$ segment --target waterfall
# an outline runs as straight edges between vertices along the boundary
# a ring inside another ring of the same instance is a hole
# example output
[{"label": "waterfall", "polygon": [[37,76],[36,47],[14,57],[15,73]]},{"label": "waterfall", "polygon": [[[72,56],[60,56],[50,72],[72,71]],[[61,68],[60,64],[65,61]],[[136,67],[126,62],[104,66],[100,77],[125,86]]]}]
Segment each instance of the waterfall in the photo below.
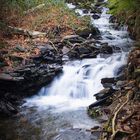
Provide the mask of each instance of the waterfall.
[{"label": "waterfall", "polygon": [[[103,78],[107,78],[116,76],[116,72],[119,68],[125,64],[126,64],[127,54],[128,54],[129,46],[131,46],[132,41],[129,37],[127,32],[126,27],[119,30],[115,30],[112,26],[115,24],[109,23],[110,14],[107,14],[108,8],[103,7],[101,17],[98,19],[92,19],[92,15],[91,17],[91,21],[94,26],[98,27],[101,33],[102,39],[98,40],[103,43],[107,43],[111,46],[117,47],[121,49],[121,51],[113,53],[113,54],[105,58],[103,58],[99,54],[97,58],[89,59],[78,60],[74,61],[70,61],[64,64],[63,69],[63,74],[60,76],[55,78],[50,87],[43,87],[40,91],[38,95],[33,97],[34,98],[27,99],[27,101],[25,105],[32,106],[37,105],[35,106],[42,107],[50,107],[50,106],[62,111],[62,110],[77,109],[81,107],[86,107],[95,101],[96,101],[93,95],[103,89],[103,87],[101,83],[101,79]],[[81,9],[74,9],[82,16],[83,12],[81,12]],[[74,8],[76,7],[70,4],[69,3],[69,8]],[[90,15],[89,12],[88,15]]]},{"label": "waterfall", "polygon": [[101,58],[99,55],[98,58],[92,59],[86,59],[79,61],[71,61],[64,65],[63,70],[63,74],[60,76],[55,78],[55,79],[50,86],[50,88],[44,87],[40,90],[39,95],[34,97],[31,99],[27,100],[26,106],[27,105],[35,105],[40,107],[45,106],[53,106],[57,109],[61,110],[62,111],[72,109],[77,109],[80,107],[84,107],[88,106],[92,102],[96,101],[93,95],[103,89],[101,82],[102,77],[103,78],[110,77],[114,77],[116,74],[117,69],[119,68],[126,63],[127,53],[122,52],[124,53],[116,53],[111,56],[107,58]]}]

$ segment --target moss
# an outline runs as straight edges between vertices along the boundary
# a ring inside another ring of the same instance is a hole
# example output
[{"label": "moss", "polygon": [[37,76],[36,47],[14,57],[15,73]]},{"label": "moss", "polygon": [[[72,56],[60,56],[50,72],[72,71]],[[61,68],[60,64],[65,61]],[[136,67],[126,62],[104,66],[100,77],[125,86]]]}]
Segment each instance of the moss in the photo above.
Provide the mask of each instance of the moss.
[{"label": "moss", "polygon": [[90,117],[95,118],[96,118],[102,115],[101,110],[98,108],[94,108],[92,109],[88,109],[87,112]]},{"label": "moss", "polygon": [[139,40],[140,38],[140,27],[139,29],[140,22],[140,18],[139,14],[140,12],[139,5],[140,7],[140,2],[136,0],[109,0],[109,3],[110,13],[115,15],[117,18],[119,23],[120,21],[122,24],[126,24],[130,27],[128,29],[131,35],[132,36],[136,39]]}]

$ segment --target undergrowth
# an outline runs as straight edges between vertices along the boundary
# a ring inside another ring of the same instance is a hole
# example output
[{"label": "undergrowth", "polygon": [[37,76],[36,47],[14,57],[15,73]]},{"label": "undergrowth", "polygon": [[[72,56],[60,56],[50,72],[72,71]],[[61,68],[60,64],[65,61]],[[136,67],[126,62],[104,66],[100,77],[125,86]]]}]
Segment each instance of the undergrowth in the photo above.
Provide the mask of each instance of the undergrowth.
[{"label": "undergrowth", "polygon": [[139,16],[140,10],[140,1],[138,0],[108,0],[109,2],[110,13],[114,15],[118,18],[119,22],[122,22],[123,24],[127,24],[131,35],[136,39],[139,40],[140,38],[140,26],[139,28],[140,22],[140,14]]},{"label": "undergrowth", "polygon": [[[60,35],[60,31],[62,35],[62,36],[66,34],[72,34],[77,30],[80,28],[85,28],[89,27],[90,23],[90,21],[89,17],[80,17],[76,15],[76,13],[68,8],[65,2],[65,0],[11,0],[1,0],[0,3],[1,12],[0,19],[0,23],[2,23],[10,25],[16,27],[18,27],[30,30],[35,30],[44,32],[48,32],[48,36],[53,37],[56,35]],[[28,13],[29,14],[25,14],[25,12],[36,7],[41,4],[45,5],[39,9],[33,11]]]}]

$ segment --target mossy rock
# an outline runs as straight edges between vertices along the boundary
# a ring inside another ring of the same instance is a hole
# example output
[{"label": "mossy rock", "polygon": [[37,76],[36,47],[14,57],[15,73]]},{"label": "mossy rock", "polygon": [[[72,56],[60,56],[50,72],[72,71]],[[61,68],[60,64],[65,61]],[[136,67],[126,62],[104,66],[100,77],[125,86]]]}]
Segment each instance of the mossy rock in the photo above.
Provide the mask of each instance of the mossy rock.
[{"label": "mossy rock", "polygon": [[100,35],[100,31],[97,29],[99,28],[97,28],[92,25],[86,28],[78,28],[80,29],[76,30],[76,34],[80,36],[86,38],[84,37],[89,37],[89,35],[97,36]]}]

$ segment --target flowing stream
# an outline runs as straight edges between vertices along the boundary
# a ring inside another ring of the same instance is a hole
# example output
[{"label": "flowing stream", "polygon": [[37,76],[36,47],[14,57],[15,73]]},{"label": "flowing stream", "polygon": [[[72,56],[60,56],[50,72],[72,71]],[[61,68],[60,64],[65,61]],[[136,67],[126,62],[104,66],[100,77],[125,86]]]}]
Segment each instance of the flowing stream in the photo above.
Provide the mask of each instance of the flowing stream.
[{"label": "flowing stream", "polygon": [[[100,18],[96,20],[91,17],[91,21],[94,26],[98,27],[101,33],[102,39],[99,40],[103,43],[109,43],[109,45],[114,46],[114,53],[111,55],[105,55],[100,54],[97,58],[72,61],[68,61],[64,64],[63,69],[63,73],[55,78],[53,82],[48,86],[42,88],[37,95],[27,99],[26,100],[25,104],[21,107],[23,111],[21,113],[28,118],[30,125],[25,127],[21,132],[17,132],[23,134],[23,139],[35,139],[48,140],[54,139],[59,140],[82,140],[97,139],[97,136],[92,136],[88,133],[82,131],[83,129],[87,129],[97,125],[100,125],[98,121],[90,118],[87,114],[87,106],[96,101],[93,95],[102,89],[101,79],[104,78],[117,76],[120,67],[126,64],[128,52],[132,44],[132,40],[129,37],[126,26],[118,30],[113,29],[114,25],[115,24],[109,23],[110,14],[107,14],[108,8],[103,8],[102,13]],[[83,16],[83,11],[79,9],[76,9],[76,13],[77,12]],[[72,4],[68,4],[69,8],[76,8]],[[100,48],[100,44],[95,44]],[[115,48],[119,48],[119,50]],[[90,13],[87,14],[90,15]]]}]

